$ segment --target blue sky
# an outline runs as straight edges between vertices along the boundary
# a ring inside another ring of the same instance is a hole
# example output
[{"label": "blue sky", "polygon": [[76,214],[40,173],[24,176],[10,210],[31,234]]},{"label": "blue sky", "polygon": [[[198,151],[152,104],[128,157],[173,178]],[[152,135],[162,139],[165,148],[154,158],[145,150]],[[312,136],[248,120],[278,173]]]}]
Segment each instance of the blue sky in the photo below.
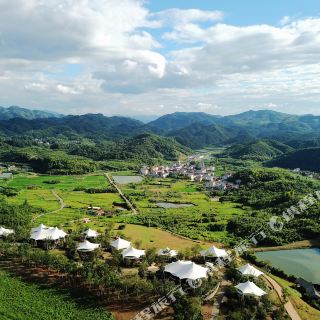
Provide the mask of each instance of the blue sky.
[{"label": "blue sky", "polygon": [[183,9],[189,9],[196,8],[204,10],[219,10],[225,12],[225,22],[237,25],[241,25],[260,24],[264,23],[269,24],[278,24],[282,17],[287,16],[298,17],[315,16],[319,16],[320,10],[320,4],[318,0],[259,0],[202,0],[198,1],[192,0],[152,0],[147,2],[147,7],[152,11],[159,11],[175,7]]},{"label": "blue sky", "polygon": [[25,1],[17,0],[2,0],[0,4],[0,106],[20,105],[38,109],[46,109],[69,114],[81,114],[89,112],[100,112],[107,115],[154,116],[177,111],[201,111],[220,115],[237,113],[252,109],[270,109],[283,112],[320,114],[320,4],[318,0],[270,0],[266,1],[248,0],[153,0],[149,1],[133,0],[106,0],[84,1],[52,0],[44,2],[40,0]]}]

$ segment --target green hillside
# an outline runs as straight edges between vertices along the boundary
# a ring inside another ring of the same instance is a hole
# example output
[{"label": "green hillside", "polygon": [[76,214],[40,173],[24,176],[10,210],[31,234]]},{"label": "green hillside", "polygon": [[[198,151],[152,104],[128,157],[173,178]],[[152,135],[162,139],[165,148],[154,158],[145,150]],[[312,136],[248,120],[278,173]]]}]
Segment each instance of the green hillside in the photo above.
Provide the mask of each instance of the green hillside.
[{"label": "green hillside", "polygon": [[292,169],[297,168],[304,169],[302,170],[320,171],[320,147],[316,148],[311,148],[303,149],[291,152],[283,155],[275,159],[268,162],[267,165],[269,166],[273,166]]},{"label": "green hillside", "polygon": [[191,148],[196,149],[211,145],[219,145],[223,144],[227,140],[233,137],[235,137],[236,133],[222,126],[213,124],[208,126],[204,125],[200,123],[194,123],[184,128],[174,131],[170,132],[169,135],[174,138],[180,143]]},{"label": "green hillside", "polygon": [[236,145],[231,147],[227,149],[226,154],[234,158],[238,159],[249,160],[253,160],[260,161],[269,160],[286,152],[292,151],[292,148],[280,142],[271,140],[259,140],[243,145]]}]

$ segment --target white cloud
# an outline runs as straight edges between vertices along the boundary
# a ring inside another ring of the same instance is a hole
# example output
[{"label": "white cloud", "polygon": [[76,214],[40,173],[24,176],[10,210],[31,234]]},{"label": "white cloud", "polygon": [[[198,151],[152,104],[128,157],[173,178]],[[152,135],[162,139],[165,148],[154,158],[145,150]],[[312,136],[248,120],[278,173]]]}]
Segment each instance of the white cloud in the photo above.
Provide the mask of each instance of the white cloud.
[{"label": "white cloud", "polygon": [[[158,114],[177,109],[186,111],[199,110],[210,112],[229,113],[255,106],[281,109],[290,106],[298,111],[316,112],[320,97],[320,18],[295,19],[291,17],[284,17],[278,26],[264,25],[235,26],[221,22],[224,13],[217,11],[207,11],[195,9],[184,10],[175,8],[155,13],[149,12],[144,5],[144,1],[134,0],[0,0],[0,88],[1,104],[33,105],[37,107],[60,108],[59,112],[95,112],[132,114],[137,113]],[[80,69],[74,71],[74,65],[81,65]],[[301,105],[308,106],[309,110],[300,108]]]}]

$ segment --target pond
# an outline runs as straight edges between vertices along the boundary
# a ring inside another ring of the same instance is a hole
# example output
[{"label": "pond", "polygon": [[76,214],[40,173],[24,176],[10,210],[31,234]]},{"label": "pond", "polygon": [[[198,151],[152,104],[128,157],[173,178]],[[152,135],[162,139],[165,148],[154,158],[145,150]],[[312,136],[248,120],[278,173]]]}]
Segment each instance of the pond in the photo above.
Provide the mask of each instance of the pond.
[{"label": "pond", "polygon": [[311,249],[305,249],[283,250],[274,251],[258,252],[256,254],[259,260],[269,261],[273,266],[281,269],[290,275],[291,274],[297,277],[302,277],[302,278],[315,284],[320,284],[320,249],[316,248]]},{"label": "pond", "polygon": [[142,182],[143,178],[140,176],[113,176],[114,181],[119,184],[120,184],[137,183]]},{"label": "pond", "polygon": [[188,203],[190,204],[186,203],[180,203],[164,202],[159,202],[155,204],[158,205],[156,206],[167,209],[170,208],[177,208],[190,207],[195,205]]}]

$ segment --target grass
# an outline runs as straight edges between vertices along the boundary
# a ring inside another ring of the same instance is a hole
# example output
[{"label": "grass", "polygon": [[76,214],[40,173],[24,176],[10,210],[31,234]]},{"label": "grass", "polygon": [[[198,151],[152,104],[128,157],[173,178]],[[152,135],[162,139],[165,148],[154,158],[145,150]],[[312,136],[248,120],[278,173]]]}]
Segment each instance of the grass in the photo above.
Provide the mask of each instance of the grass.
[{"label": "grass", "polygon": [[48,320],[55,319],[74,320],[78,319],[87,320],[102,320],[111,319],[111,317],[106,311],[91,308],[85,304],[84,299],[81,299],[81,304],[77,303],[67,292],[62,293],[62,292],[52,289],[46,289],[35,284],[25,283],[21,280],[10,275],[4,271],[0,271],[0,318],[3,319],[28,320]]},{"label": "grass", "polygon": [[[120,231],[120,232],[133,241],[141,241],[142,247],[147,248],[154,247],[158,249],[169,247],[173,249],[179,250],[183,250],[195,246],[197,243],[191,240],[178,237],[166,231],[150,227],[150,228],[144,226],[127,224],[124,229]],[[203,246],[210,245],[202,241],[201,245]]]}]

